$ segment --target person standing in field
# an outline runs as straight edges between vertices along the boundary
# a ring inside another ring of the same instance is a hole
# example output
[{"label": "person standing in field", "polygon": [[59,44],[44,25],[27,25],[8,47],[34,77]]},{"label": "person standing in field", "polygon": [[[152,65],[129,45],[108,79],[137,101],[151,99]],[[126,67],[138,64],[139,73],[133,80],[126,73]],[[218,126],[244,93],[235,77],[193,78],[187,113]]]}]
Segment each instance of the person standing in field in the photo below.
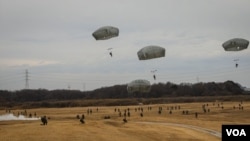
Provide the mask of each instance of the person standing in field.
[{"label": "person standing in field", "polygon": [[41,120],[43,124],[41,125],[47,125],[48,122],[46,116],[42,116],[44,117],[41,117]]}]

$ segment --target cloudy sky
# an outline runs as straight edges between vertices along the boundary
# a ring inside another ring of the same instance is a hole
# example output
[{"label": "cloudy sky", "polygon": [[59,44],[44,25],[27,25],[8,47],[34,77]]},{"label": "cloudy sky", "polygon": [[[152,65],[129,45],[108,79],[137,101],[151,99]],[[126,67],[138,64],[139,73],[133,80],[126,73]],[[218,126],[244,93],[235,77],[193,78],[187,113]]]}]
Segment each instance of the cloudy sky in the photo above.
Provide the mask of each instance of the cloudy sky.
[{"label": "cloudy sky", "polygon": [[[226,52],[221,45],[224,42],[232,38],[239,38],[250,39],[250,13],[250,0],[209,0],[205,1],[197,0],[106,0],[104,1],[98,0],[0,0],[0,89],[7,90],[17,90],[24,89],[26,85],[26,77],[29,89],[37,89],[42,88],[52,90],[56,89],[93,90],[97,88],[116,85],[117,84],[126,84],[136,79],[144,79],[149,80],[151,84],[160,82],[164,83],[169,82],[177,83],[218,82],[223,82],[229,80],[237,82],[246,87],[250,87],[250,49],[237,52]],[[137,55],[137,50],[149,45],[157,45],[166,48],[166,57],[143,61],[139,61]],[[107,25],[118,27],[120,31],[119,36],[108,40],[96,41],[91,34],[98,28]],[[157,70],[155,73],[157,80],[153,79],[151,70]],[[112,48],[113,57],[109,56],[108,48]],[[236,68],[234,59],[239,59],[238,63],[240,67]]]}]

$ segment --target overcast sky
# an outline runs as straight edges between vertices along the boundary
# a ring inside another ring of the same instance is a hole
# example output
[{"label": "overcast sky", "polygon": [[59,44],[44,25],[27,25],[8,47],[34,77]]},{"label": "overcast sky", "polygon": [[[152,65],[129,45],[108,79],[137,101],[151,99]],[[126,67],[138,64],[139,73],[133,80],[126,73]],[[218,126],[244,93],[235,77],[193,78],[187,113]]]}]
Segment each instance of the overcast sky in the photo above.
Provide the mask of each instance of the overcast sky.
[{"label": "overcast sky", "polygon": [[[90,90],[120,84],[126,84],[136,79],[146,79],[152,83],[161,83],[172,82],[178,84],[183,82],[187,83],[208,82],[222,82],[231,80],[250,88],[250,49],[237,52],[225,52],[221,44],[232,38],[239,38],[250,39],[250,0],[244,0],[159,0],[92,0],[0,0],[0,89],[7,90],[17,90],[24,89],[27,81],[30,89],[37,89],[41,88],[50,90],[59,89]],[[143,61],[139,61],[136,52],[147,45],[157,45],[166,48],[166,57]],[[95,30],[106,25],[118,27],[120,32],[118,37],[106,40],[96,41],[92,35]],[[109,56],[108,48],[112,48],[113,57]],[[236,68],[234,59],[238,59],[239,68]],[[155,70],[156,80],[154,80],[151,70]],[[26,78],[26,70],[28,71]]]}]

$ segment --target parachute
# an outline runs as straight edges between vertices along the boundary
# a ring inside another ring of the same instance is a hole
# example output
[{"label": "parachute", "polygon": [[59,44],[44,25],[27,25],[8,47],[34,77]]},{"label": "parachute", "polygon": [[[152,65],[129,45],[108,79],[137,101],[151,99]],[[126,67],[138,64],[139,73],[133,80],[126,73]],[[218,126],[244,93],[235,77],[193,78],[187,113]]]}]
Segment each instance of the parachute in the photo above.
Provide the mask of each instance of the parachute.
[{"label": "parachute", "polygon": [[111,38],[116,37],[119,35],[119,29],[115,27],[111,26],[105,26],[101,27],[92,33],[92,36],[97,40],[106,40]]},{"label": "parachute", "polygon": [[127,86],[127,89],[128,93],[137,93],[135,92],[147,93],[151,90],[151,86],[149,81],[147,80],[142,79],[139,79],[131,81]]},{"label": "parachute", "polygon": [[239,38],[234,38],[232,39],[231,39],[223,43],[222,45],[225,51],[240,51],[246,49],[247,49],[248,45],[249,45],[249,41],[245,39]]},{"label": "parachute", "polygon": [[[151,46],[147,46],[140,49],[137,53],[138,59],[141,60],[147,60],[154,59],[162,57],[165,57],[165,48],[159,46],[153,45],[149,45]],[[153,76],[154,80],[156,80],[156,76],[154,73]],[[156,70],[150,72],[155,73]]]},{"label": "parachute", "polygon": [[[234,38],[232,39],[231,39],[223,43],[222,46],[223,47],[225,51],[240,51],[248,48],[249,42],[248,40],[240,38]],[[234,62],[235,60],[235,67],[237,68],[239,64],[238,63],[239,59],[235,59]]]},{"label": "parachute", "polygon": [[146,60],[158,58],[166,56],[165,55],[165,48],[159,46],[151,45],[149,46],[144,47],[137,52],[137,53],[139,60]]}]

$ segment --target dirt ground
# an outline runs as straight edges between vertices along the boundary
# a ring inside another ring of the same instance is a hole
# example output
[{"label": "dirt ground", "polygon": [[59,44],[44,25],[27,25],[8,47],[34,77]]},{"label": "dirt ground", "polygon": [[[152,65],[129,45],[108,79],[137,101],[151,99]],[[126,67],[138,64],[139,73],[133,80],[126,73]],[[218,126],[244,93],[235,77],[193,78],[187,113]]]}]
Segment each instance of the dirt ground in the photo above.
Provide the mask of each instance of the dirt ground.
[{"label": "dirt ground", "polygon": [[[26,110],[27,115],[31,114],[33,118],[35,112],[37,117],[46,116],[48,119],[48,125],[40,125],[42,124],[41,120],[22,120],[0,121],[0,141],[30,141],[34,140],[39,141],[95,141],[99,140],[106,141],[115,140],[124,141],[156,141],[154,140],[169,141],[183,140],[188,141],[202,141],[206,140],[213,141],[220,141],[222,138],[202,131],[189,128],[189,126],[199,127],[217,132],[221,132],[221,128],[222,124],[250,124],[250,102],[242,102],[238,101],[234,102],[218,102],[200,103],[176,103],[152,105],[142,105],[102,107],[85,107],[63,108],[49,108],[29,109],[11,109],[11,111],[1,110],[0,115],[6,114],[10,112],[16,115],[22,113]],[[77,116],[81,117],[84,113],[84,124],[81,123]],[[126,118],[127,122],[123,122],[125,110],[126,110]],[[121,113],[121,117],[119,114],[118,109]],[[106,120],[105,117],[111,117]],[[178,125],[186,125],[184,126],[176,126]]]}]

